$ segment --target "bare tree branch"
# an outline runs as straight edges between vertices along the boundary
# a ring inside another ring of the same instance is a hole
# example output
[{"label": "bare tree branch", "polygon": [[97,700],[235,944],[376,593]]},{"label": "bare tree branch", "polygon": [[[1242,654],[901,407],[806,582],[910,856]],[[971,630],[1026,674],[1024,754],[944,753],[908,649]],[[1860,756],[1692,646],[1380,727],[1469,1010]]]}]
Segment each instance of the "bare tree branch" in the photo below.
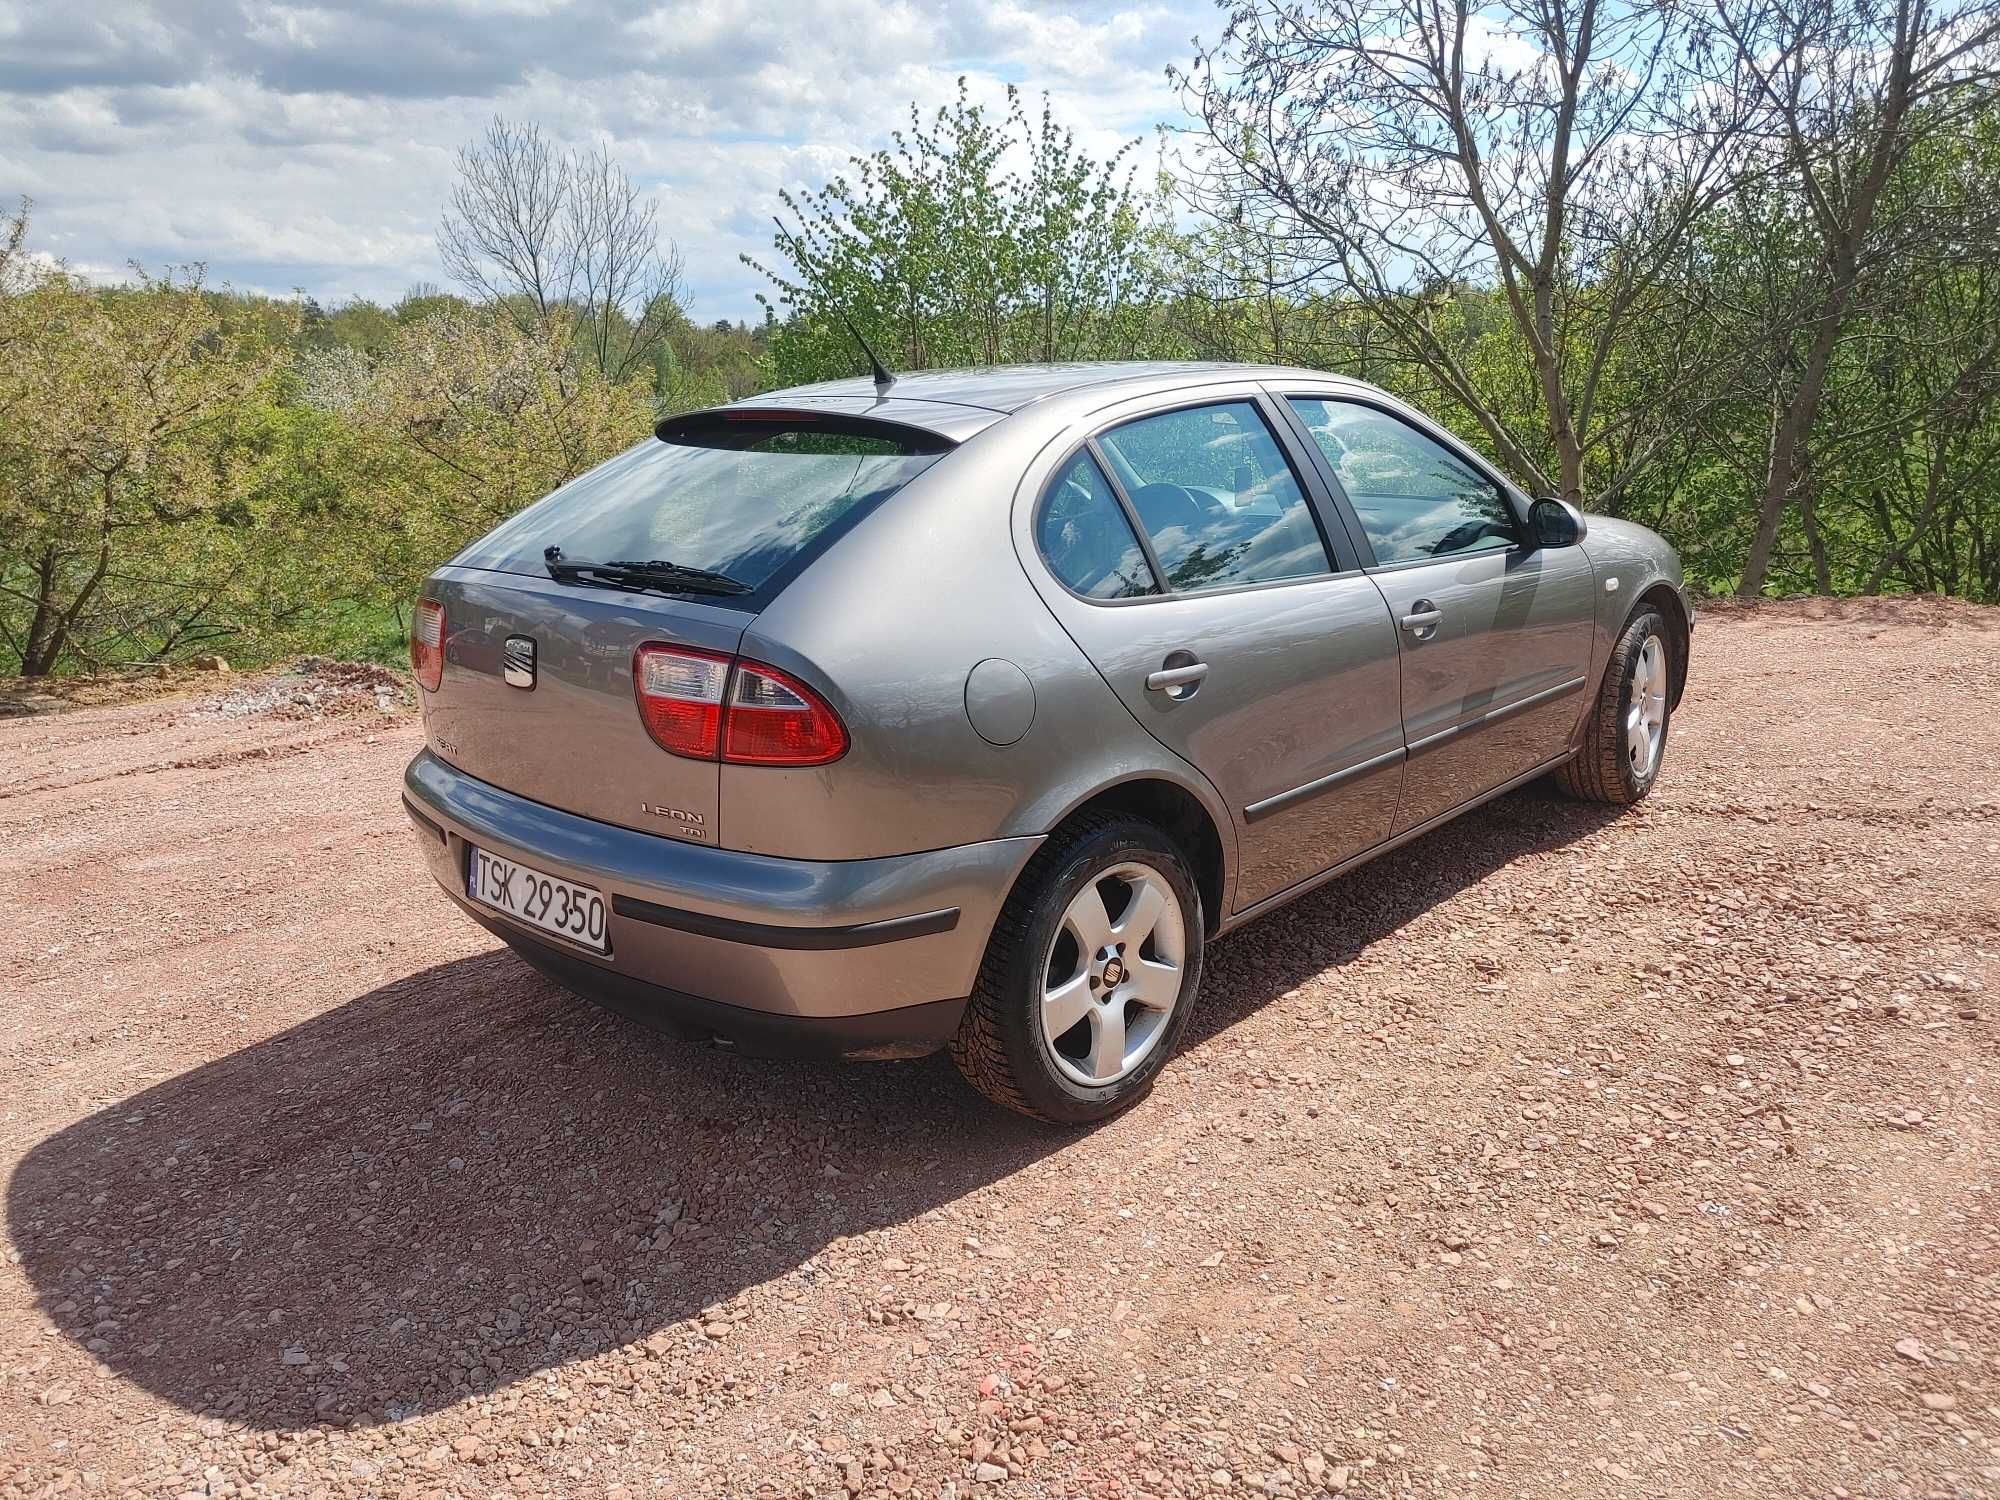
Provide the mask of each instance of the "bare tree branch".
[{"label": "bare tree branch", "polygon": [[496,117],[481,141],[457,153],[458,178],[441,221],[436,243],[447,272],[477,298],[507,306],[523,329],[566,311],[575,317],[583,356],[614,381],[622,381],[647,364],[682,317],[683,265],[679,249],[660,235],[656,209],[601,144],[592,152],[559,154],[534,123],[515,124]]},{"label": "bare tree branch", "polygon": [[1236,9],[1220,43],[1178,76],[1186,102],[1201,122],[1189,193],[1194,205],[1270,242],[1273,262],[1307,267],[1313,287],[1357,303],[1456,396],[1463,377],[1409,309],[1442,290],[1491,283],[1501,294],[1534,376],[1539,421],[1531,428],[1507,424],[1474,393],[1461,399],[1520,478],[1582,499],[1588,457],[1599,448],[1597,389],[1606,365],[1671,269],[1698,216],[1728,189],[1739,142],[1730,101],[1709,91],[1692,23],[1665,5],[1615,5],[1602,0],[1250,0]]}]

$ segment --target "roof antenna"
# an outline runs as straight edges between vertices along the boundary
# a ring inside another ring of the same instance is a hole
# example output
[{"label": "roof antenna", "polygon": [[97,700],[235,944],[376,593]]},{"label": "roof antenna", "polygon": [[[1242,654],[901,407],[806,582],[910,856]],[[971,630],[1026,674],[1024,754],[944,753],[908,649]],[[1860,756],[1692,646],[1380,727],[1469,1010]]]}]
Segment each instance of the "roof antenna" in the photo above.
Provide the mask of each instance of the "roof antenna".
[{"label": "roof antenna", "polygon": [[[866,355],[869,361],[878,400],[885,398],[895,383],[895,376],[891,374],[842,309],[835,308],[836,314],[850,335]],[[773,221],[778,230],[780,241],[791,253],[805,271],[810,274],[810,265],[806,262],[802,249],[796,247],[797,238],[788,230],[783,222],[774,215]]]},{"label": "roof antenna", "polygon": [[838,315],[852,337],[866,355],[871,367],[877,398],[885,399],[895,382],[895,378],[882,363],[875,352],[844,313]]}]

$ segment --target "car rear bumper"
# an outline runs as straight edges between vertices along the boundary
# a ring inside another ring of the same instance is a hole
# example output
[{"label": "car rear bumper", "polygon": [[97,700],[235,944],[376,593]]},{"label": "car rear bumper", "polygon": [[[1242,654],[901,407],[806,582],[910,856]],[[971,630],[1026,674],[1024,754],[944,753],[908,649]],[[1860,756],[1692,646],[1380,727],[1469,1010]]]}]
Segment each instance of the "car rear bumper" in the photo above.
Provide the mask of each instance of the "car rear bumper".
[{"label": "car rear bumper", "polygon": [[710,1000],[637,978],[535,938],[497,914],[462,903],[470,916],[503,940],[536,969],[585,998],[649,1027],[751,1056],[867,1060],[924,1056],[941,1048],[957,1030],[966,1002],[962,999],[937,1001],[854,1015],[805,1016],[758,1010]]},{"label": "car rear bumper", "polygon": [[[546,972],[592,999],[656,1024],[732,1041],[746,1050],[892,1057],[932,1050],[949,1036],[974,981],[994,919],[1017,873],[1041,840],[1007,839],[901,856],[849,861],[802,861],[730,851],[616,827],[531,801],[464,774],[426,749],[406,769],[404,799],[431,874],[466,911]],[[467,846],[473,845],[599,890],[606,896],[609,956],[574,947],[470,901],[466,892]]]}]

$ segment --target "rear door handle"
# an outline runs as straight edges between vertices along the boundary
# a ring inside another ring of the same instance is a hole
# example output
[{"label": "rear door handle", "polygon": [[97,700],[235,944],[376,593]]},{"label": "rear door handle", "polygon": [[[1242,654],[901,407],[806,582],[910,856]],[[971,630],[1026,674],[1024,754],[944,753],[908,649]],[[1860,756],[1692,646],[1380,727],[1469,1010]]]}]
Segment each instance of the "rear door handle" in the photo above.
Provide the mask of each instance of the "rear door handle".
[{"label": "rear door handle", "polygon": [[1414,602],[1411,612],[1403,616],[1400,622],[1403,629],[1419,639],[1427,639],[1444,618],[1443,613],[1429,599],[1420,599]]},{"label": "rear door handle", "polygon": [[1205,678],[1209,671],[1208,663],[1198,662],[1154,671],[1146,677],[1146,686],[1149,690],[1172,692],[1177,689],[1197,684]]}]

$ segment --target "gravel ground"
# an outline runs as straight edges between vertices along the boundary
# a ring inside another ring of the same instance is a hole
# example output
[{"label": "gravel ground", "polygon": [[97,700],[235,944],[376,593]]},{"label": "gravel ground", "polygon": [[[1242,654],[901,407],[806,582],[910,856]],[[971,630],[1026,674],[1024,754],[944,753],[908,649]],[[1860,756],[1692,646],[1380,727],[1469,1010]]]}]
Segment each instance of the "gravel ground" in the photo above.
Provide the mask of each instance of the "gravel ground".
[{"label": "gravel ground", "polygon": [[1621,816],[1529,788],[1373,864],[1218,946],[1190,1045],[1143,1107],[1086,1135],[1037,1127],[978,1102],[942,1061],[837,1068],[741,1061],[661,1038],[570,999],[458,917],[420,871],[395,791],[419,730],[364,683],[353,712],[321,713],[283,692],[240,716],[209,699],[165,699],[0,721],[0,1160],[8,1177],[0,1284],[0,1494],[1160,1496],[1164,1495],[2000,1495],[2000,1203],[1996,1203],[1995,985],[2000,985],[2000,742],[1973,711],[2000,687],[2000,612],[1908,602],[1710,611],[1659,791]]}]

